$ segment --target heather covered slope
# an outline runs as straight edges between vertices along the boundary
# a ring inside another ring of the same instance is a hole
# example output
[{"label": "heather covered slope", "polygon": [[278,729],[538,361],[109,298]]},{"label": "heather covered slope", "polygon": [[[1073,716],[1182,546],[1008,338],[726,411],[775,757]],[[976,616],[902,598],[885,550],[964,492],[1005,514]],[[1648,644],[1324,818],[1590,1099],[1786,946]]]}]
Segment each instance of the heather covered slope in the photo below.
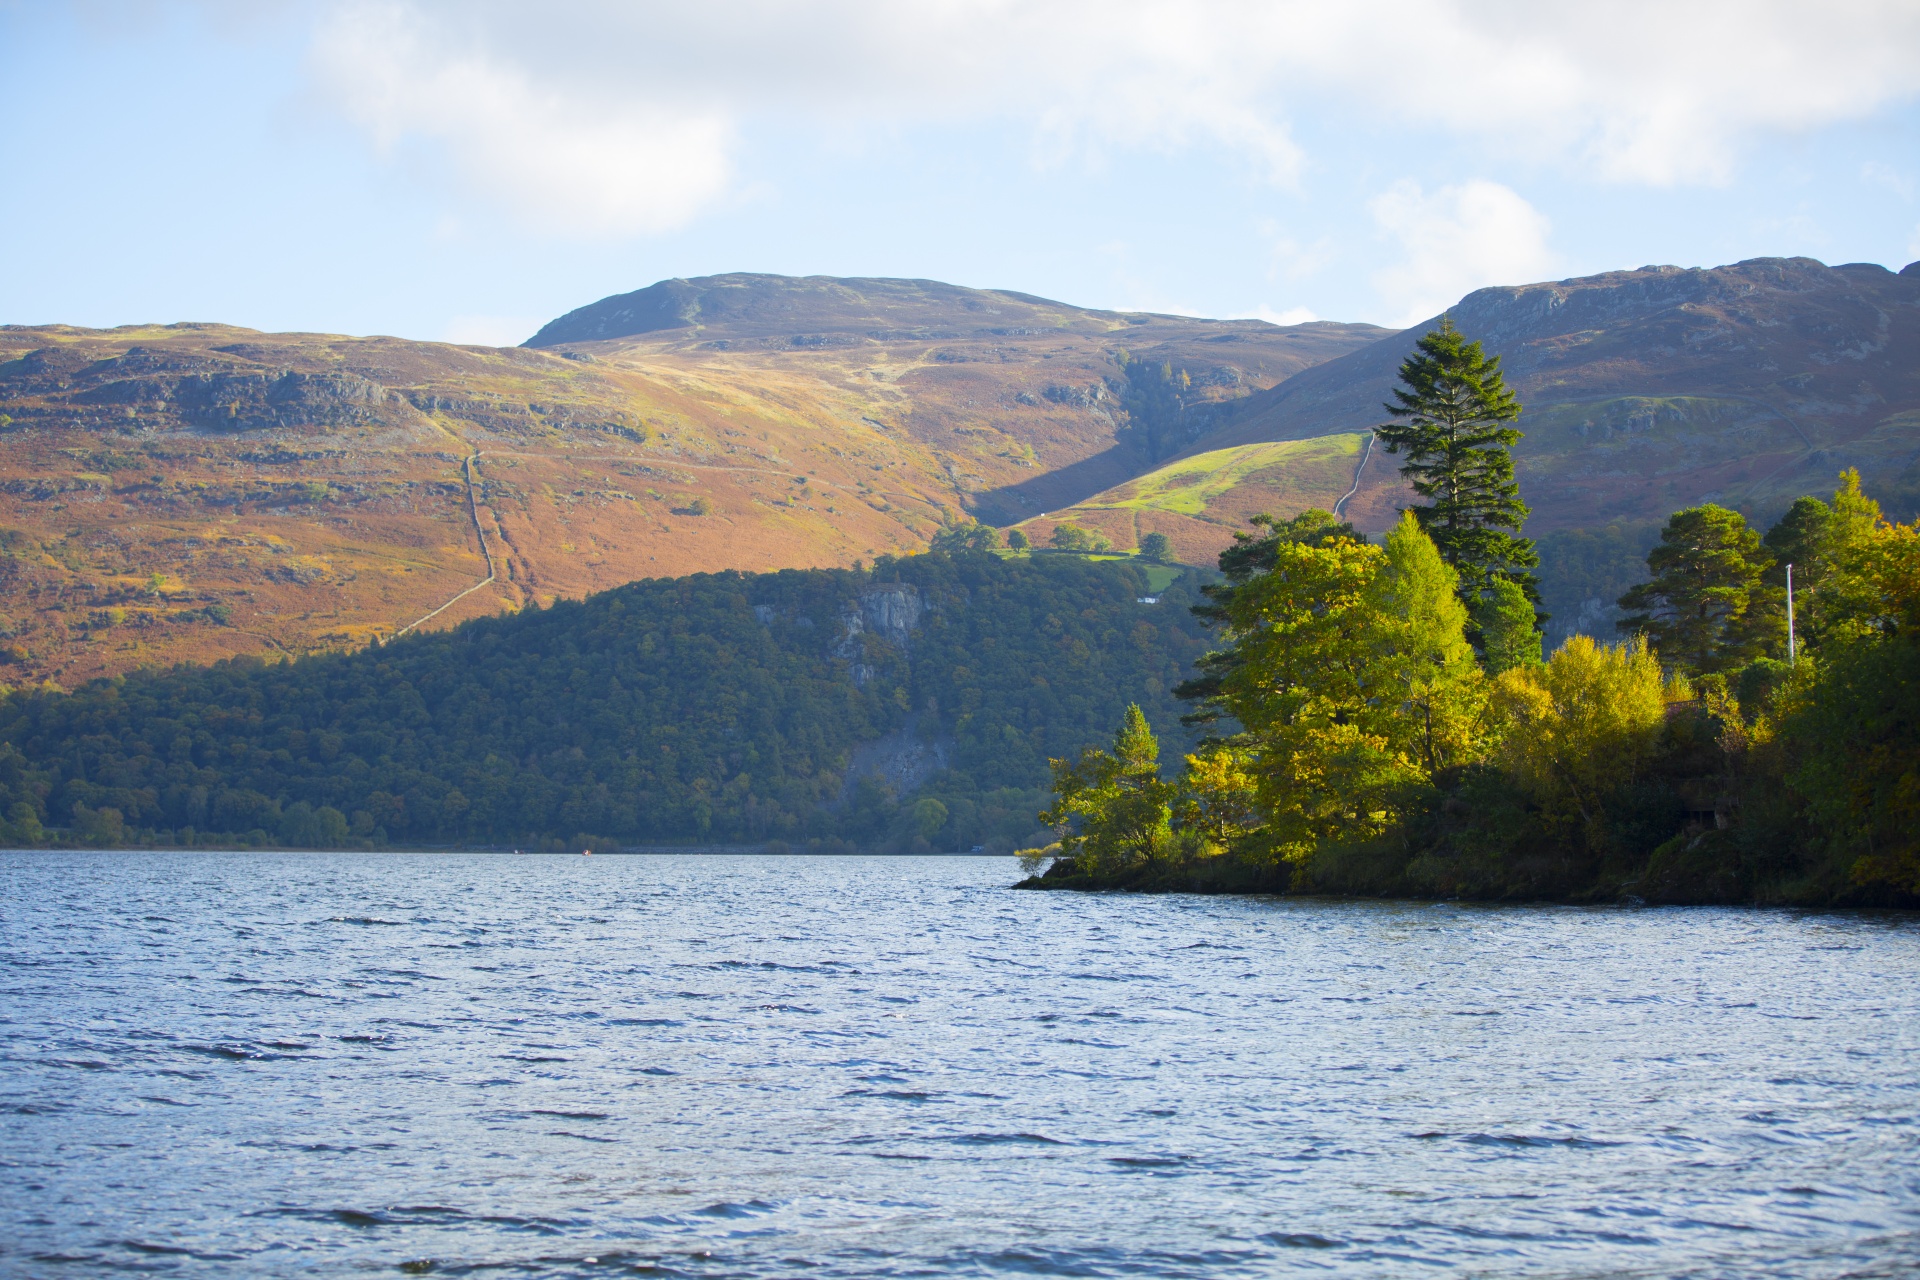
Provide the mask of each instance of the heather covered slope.
[{"label": "heather covered slope", "polygon": [[[1616,596],[1639,577],[1657,525],[1673,509],[1712,500],[1765,524],[1802,494],[1827,492],[1842,468],[1858,467],[1867,491],[1899,519],[1920,508],[1920,263],[1897,275],[1872,264],[1829,268],[1807,259],[1764,259],[1710,270],[1646,268],[1548,284],[1480,290],[1449,311],[1457,326],[1498,353],[1526,408],[1516,460],[1523,495],[1533,508],[1527,531],[1541,540],[1543,593],[1556,640],[1574,630],[1611,637]],[[1231,407],[1228,421],[1149,474],[1127,480],[1029,525],[1042,540],[1060,519],[1100,530],[1123,548],[1150,529],[1169,534],[1184,559],[1199,563],[1228,544],[1251,511],[1335,506],[1363,530],[1383,532],[1414,497],[1400,480],[1399,460],[1376,448],[1358,466],[1364,433],[1379,422],[1400,363],[1429,322],[1298,374]]]},{"label": "heather covered slope", "polygon": [[[1394,459],[1364,443],[1413,333],[1325,323],[1290,326],[1084,309],[1016,293],[917,281],[740,275],[663,282],[568,313],[519,349],[252,331],[216,325],[0,328],[0,682],[76,681],[170,661],[323,650],[678,573],[842,565],[917,549],[955,520],[1024,525],[1041,540],[1061,518],[1101,530],[1123,549],[1163,531],[1186,563],[1208,564],[1252,513],[1336,505],[1363,530],[1382,531],[1406,499]],[[1500,352],[1527,408],[1517,460],[1556,624],[1610,634],[1612,599],[1635,575],[1653,524],[1677,507],[1714,499],[1762,520],[1851,464],[1895,516],[1910,512],[1920,489],[1920,272],[1767,259],[1711,270],[1658,268],[1474,293],[1452,310],[1459,325]]]},{"label": "heather covered slope", "polygon": [[[922,548],[944,524],[1084,495],[1152,467],[1146,424],[1160,450],[1204,429],[1224,407],[1313,363],[1360,348],[1386,331],[1362,325],[1278,326],[1097,312],[928,282],[799,280],[760,276],[668,283],[644,294],[706,288],[707,323],[612,341],[506,350],[379,338],[263,333],[220,325],[0,328],[0,682],[69,684],[146,665],[342,647],[655,577],[720,570],[834,566]],[[1123,351],[1193,370],[1186,387],[1128,414]]]},{"label": "heather covered slope", "polygon": [[1225,423],[1243,400],[1314,365],[1360,349],[1391,332],[1371,325],[1321,322],[1285,327],[1260,322],[1090,310],[1006,291],[980,290],[919,280],[804,278],[741,274],[667,281],[579,309],[545,326],[527,345],[588,355],[665,380],[688,378],[744,389],[791,382],[831,389],[876,428],[936,453],[959,502],[978,519],[1004,525],[1064,506],[1134,477]]},{"label": "heather covered slope", "polygon": [[[1920,486],[1920,263],[1896,274],[1872,263],[1832,267],[1798,258],[1755,260],[1713,269],[1652,267],[1550,283],[1477,290],[1448,311],[1458,327],[1503,357],[1505,372],[1527,409],[1515,459],[1539,532],[1656,520],[1678,507],[1710,499],[1758,515],[1774,514],[1797,496],[1826,489],[1837,471],[1852,466],[1903,515]],[[1321,436],[1376,425],[1399,364],[1429,322],[1303,373],[1239,405],[1233,422],[1201,442],[1200,448]],[[1391,459],[1377,455],[1355,500],[1398,481]]]}]

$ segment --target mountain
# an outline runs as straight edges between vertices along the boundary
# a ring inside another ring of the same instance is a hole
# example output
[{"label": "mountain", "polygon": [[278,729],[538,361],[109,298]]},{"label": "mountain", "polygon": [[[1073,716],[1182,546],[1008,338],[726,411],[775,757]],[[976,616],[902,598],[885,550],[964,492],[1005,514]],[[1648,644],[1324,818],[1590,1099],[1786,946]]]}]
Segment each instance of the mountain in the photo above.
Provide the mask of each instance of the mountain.
[{"label": "mountain", "polygon": [[[846,397],[865,421],[934,452],[966,511],[989,523],[1009,524],[1121,483],[1222,425],[1240,401],[1321,362],[1364,348],[1392,331],[1368,325],[1320,322],[1291,326],[1085,309],[1009,291],[972,289],[921,280],[797,278],[743,273],[663,282],[581,308],[543,326],[527,347],[588,355],[667,379],[695,377],[752,394],[771,383],[800,379]],[[1161,387],[1162,370],[1178,388]]]},{"label": "mountain", "polygon": [[[1678,506],[1713,500],[1761,516],[1782,510],[1797,495],[1829,488],[1837,470],[1856,465],[1900,506],[1920,477],[1920,262],[1896,274],[1876,264],[1825,265],[1807,258],[1762,258],[1708,270],[1658,266],[1557,282],[1477,290],[1447,312],[1457,327],[1501,355],[1507,377],[1526,407],[1515,461],[1536,532],[1662,519]],[[1300,439],[1366,429],[1379,422],[1399,364],[1438,317],[1352,354],[1323,364],[1237,406],[1233,420],[1203,441],[1204,448]],[[1377,528],[1399,492],[1394,459],[1376,453],[1350,506]]]},{"label": "mountain", "polygon": [[[636,579],[718,571],[843,566],[922,548],[942,526],[971,517],[1044,536],[1063,518],[1103,530],[1122,549],[1163,531],[1186,563],[1207,564],[1253,513],[1330,506],[1377,532],[1406,500],[1394,459],[1367,444],[1397,367],[1420,332],[1326,323],[1292,326],[1086,309],[1018,293],[920,281],[733,274],[663,282],[568,312],[516,350],[317,334],[267,334],[220,325],[0,327],[0,680],[65,683],[178,661],[335,648],[608,589]],[[1920,486],[1920,270],[1762,259],[1706,270],[1661,267],[1474,292],[1450,311],[1456,324],[1500,353],[1527,409],[1517,461],[1556,623],[1610,635],[1610,602],[1637,573],[1652,529],[1673,509],[1711,498],[1763,519],[1853,464],[1894,514],[1911,514]]]},{"label": "mountain", "polygon": [[1313,364],[1363,347],[1387,331],[1363,325],[1275,325],[1084,310],[1016,295],[919,282],[730,276],[670,282],[563,317],[522,350],[252,330],[220,325],[0,327],[0,680],[72,683],[147,665],[334,648],[606,589],[637,579],[700,572],[834,566],[924,547],[933,533],[970,512],[1001,520],[1088,495],[1153,465],[1126,408],[1127,370],[1193,369],[1176,405],[1140,416],[1163,455],[1211,426],[1217,413]]},{"label": "mountain", "polygon": [[[1556,639],[1574,629],[1611,637],[1617,595],[1639,577],[1657,525],[1679,507],[1713,500],[1764,524],[1802,494],[1831,492],[1840,469],[1858,466],[1871,493],[1903,520],[1920,508],[1920,262],[1896,274],[1872,263],[1828,267],[1809,259],[1759,259],[1709,270],[1658,266],[1549,283],[1478,290],[1447,312],[1457,327],[1501,356],[1507,377],[1525,405],[1515,467],[1532,515],[1526,531],[1541,540],[1543,591]],[[1317,366],[1231,406],[1222,424],[1162,466],[1028,524],[1029,535],[1043,541],[1059,520],[1099,529],[1123,547],[1148,530],[1166,533],[1189,562],[1219,550],[1254,511],[1336,506],[1365,530],[1382,531],[1414,497],[1399,479],[1399,460],[1367,445],[1402,362],[1438,317]]]}]

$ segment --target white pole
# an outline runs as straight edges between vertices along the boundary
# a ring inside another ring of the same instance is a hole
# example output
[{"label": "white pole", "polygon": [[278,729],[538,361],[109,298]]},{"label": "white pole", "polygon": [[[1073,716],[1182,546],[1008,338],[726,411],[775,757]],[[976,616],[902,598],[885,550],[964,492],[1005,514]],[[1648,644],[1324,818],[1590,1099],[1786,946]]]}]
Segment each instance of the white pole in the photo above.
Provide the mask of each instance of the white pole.
[{"label": "white pole", "polygon": [[1790,562],[1786,567],[1787,611],[1789,660],[1791,666],[1796,662],[1795,621],[1792,576],[1792,566]]}]

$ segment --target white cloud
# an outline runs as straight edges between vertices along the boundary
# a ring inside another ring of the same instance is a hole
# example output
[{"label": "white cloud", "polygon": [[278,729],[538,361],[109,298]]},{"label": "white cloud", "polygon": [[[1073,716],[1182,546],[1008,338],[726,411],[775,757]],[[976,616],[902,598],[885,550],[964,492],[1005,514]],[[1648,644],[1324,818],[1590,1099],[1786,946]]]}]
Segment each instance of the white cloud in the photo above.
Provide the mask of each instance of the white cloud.
[{"label": "white cloud", "polygon": [[730,176],[726,150],[732,127],[725,115],[645,99],[580,94],[481,39],[458,39],[407,6],[355,6],[322,30],[314,56],[327,85],[385,151],[416,134],[441,141],[471,186],[537,224],[564,231],[614,234],[661,231],[683,225],[724,190]]},{"label": "white cloud", "polygon": [[1606,5],[1542,4],[1508,0],[1050,0],[749,0],[695,5],[662,0],[333,0],[319,23],[313,62],[323,88],[385,148],[423,139],[445,150],[475,192],[550,228],[600,235],[681,226],[729,191],[739,132],[765,120],[832,138],[927,125],[1011,120],[1031,130],[1034,158],[1044,166],[1093,159],[1116,147],[1217,148],[1239,155],[1257,177],[1286,187],[1307,171],[1292,121],[1363,117],[1412,137],[1430,129],[1609,181],[1660,184],[1725,181],[1755,135],[1865,117],[1920,93],[1920,4],[1890,0],[1614,0]]},{"label": "white cloud", "polygon": [[1402,180],[1369,202],[1369,210],[1380,229],[1398,243],[1405,259],[1374,274],[1372,280],[1391,316],[1387,323],[1403,327],[1436,314],[1475,288],[1540,280],[1552,270],[1555,259],[1547,244],[1549,221],[1516,192],[1498,183],[1478,180],[1425,192],[1417,182]]},{"label": "white cloud", "polygon": [[449,343],[498,347],[517,346],[541,327],[546,319],[521,316],[461,315],[450,318],[443,330],[441,340]]}]

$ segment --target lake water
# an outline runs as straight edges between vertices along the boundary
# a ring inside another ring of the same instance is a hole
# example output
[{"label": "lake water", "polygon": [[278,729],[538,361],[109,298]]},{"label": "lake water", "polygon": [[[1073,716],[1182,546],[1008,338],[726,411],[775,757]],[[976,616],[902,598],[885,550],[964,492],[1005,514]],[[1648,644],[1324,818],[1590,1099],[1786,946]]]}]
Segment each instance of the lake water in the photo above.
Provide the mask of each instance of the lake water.
[{"label": "lake water", "polygon": [[12,1276],[178,1275],[1155,1276],[1877,1277],[1920,1269],[1920,919],[1732,910],[1522,908],[1016,893],[1011,859],[33,853],[0,853],[0,1273]]}]

